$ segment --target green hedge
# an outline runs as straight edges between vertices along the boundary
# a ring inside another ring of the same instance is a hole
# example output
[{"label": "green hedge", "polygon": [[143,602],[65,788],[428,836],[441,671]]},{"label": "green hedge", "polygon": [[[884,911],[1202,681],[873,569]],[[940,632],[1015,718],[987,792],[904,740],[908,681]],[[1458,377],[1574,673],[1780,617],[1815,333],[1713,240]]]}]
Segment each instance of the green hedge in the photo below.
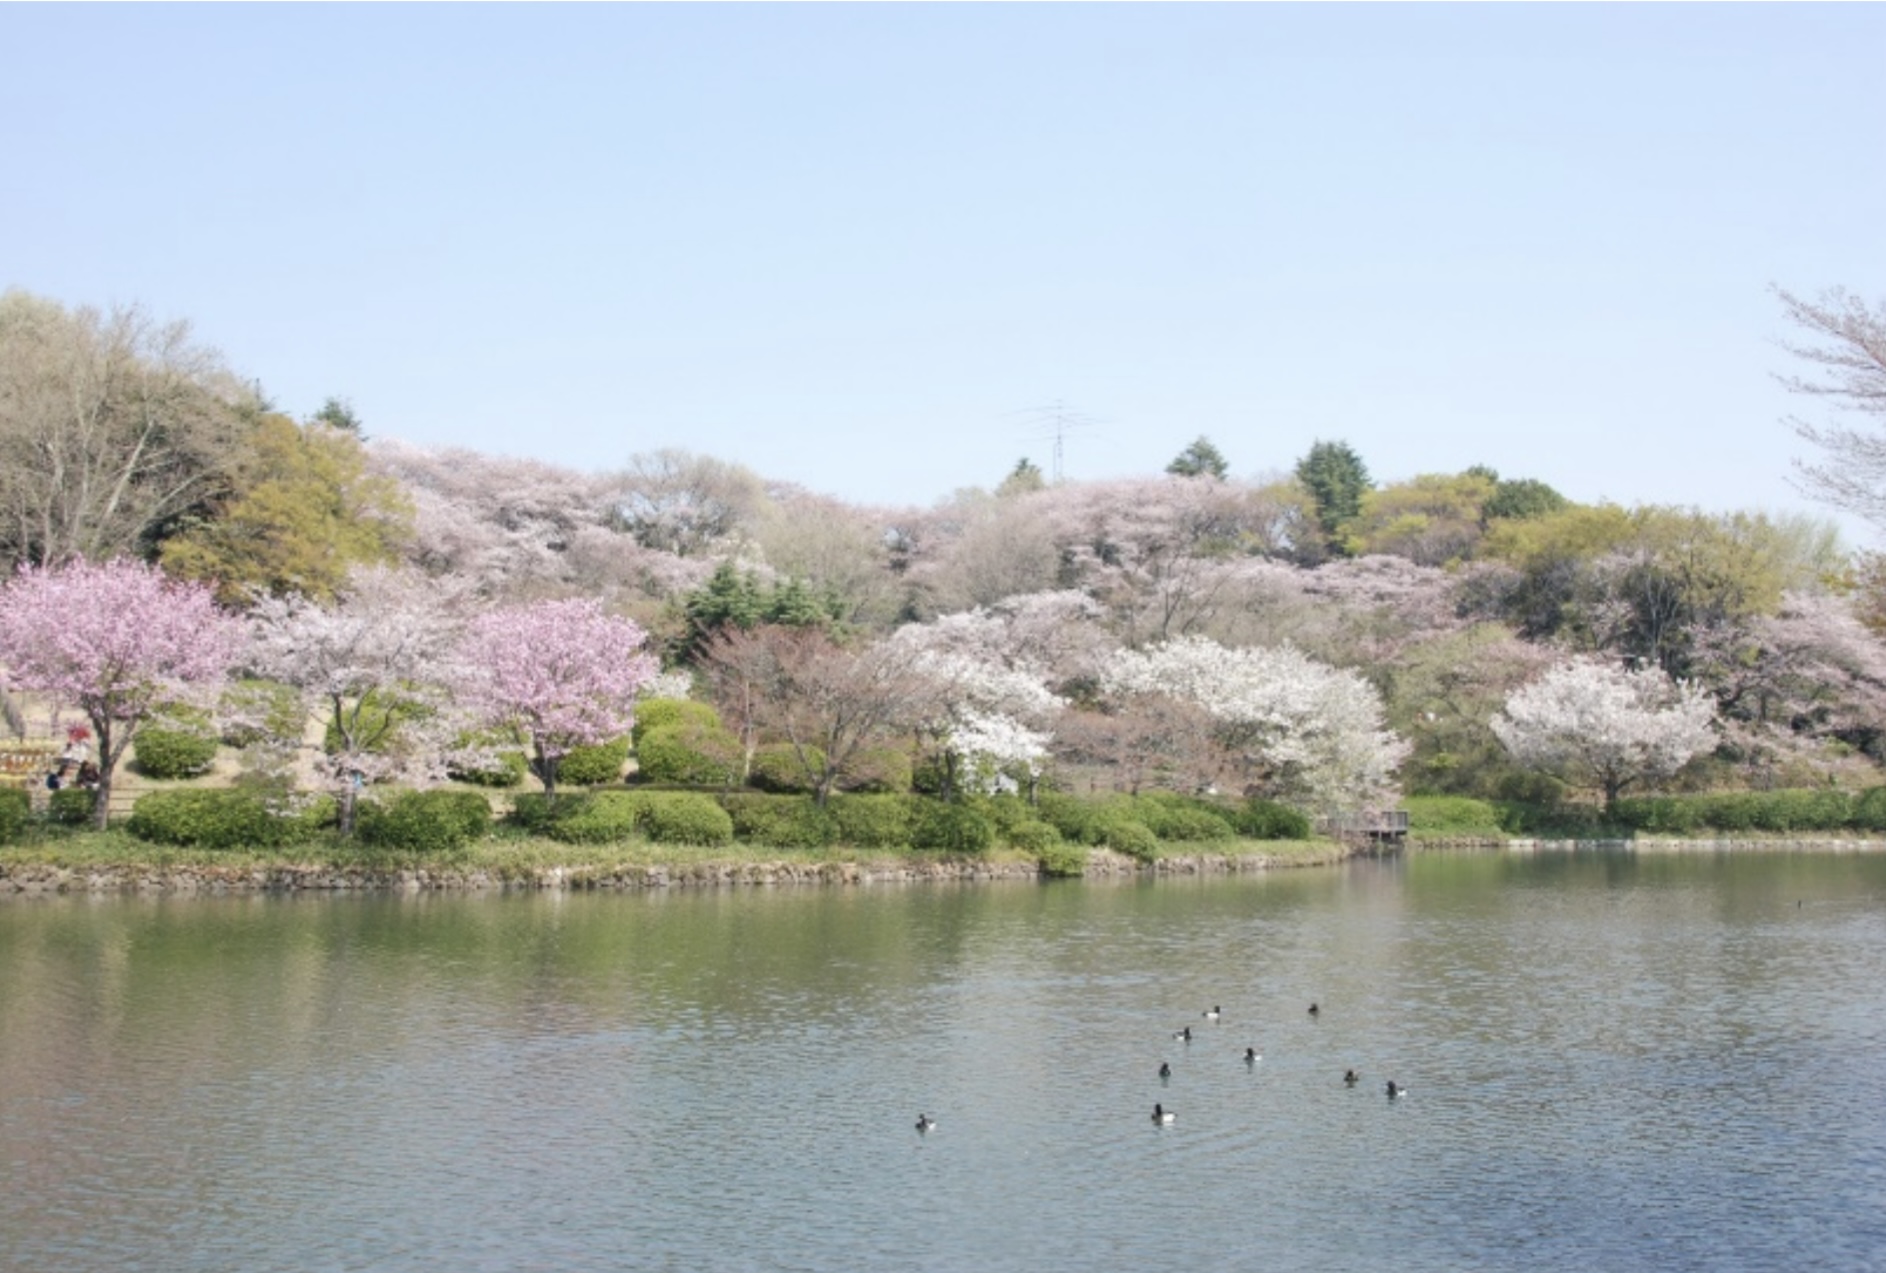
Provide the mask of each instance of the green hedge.
[{"label": "green hedge", "polygon": [[206,718],[193,722],[173,715],[161,717],[146,725],[136,734],[133,746],[137,768],[143,775],[160,780],[172,780],[196,777],[207,771],[215,760],[220,744],[219,736]]},{"label": "green hedge", "polygon": [[598,786],[620,781],[627,763],[631,745],[630,737],[625,735],[604,743],[574,748],[564,756],[558,768],[557,779],[559,786]]},{"label": "green hedge", "polygon": [[696,722],[657,726],[644,731],[638,721],[635,751],[638,779],[653,782],[668,782],[700,786],[730,786],[738,781],[741,749],[738,740],[724,729],[706,727]]},{"label": "green hedge", "polygon": [[1185,842],[1235,839],[1237,833],[1224,815],[1223,809],[1199,798],[1164,792],[1144,794],[1133,798],[1131,805],[1134,817],[1162,840]]},{"label": "green hedge", "polygon": [[1636,797],[1618,800],[1614,813],[1615,819],[1634,830],[1656,834],[1684,834],[1702,830],[1782,833],[1874,828],[1872,824],[1886,818],[1886,797],[1875,796],[1876,788],[1855,798],[1837,790],[1825,789],[1732,792]]},{"label": "green hedge", "polygon": [[30,798],[27,792],[18,788],[0,787],[0,843],[8,842],[18,836],[29,821],[31,811]]},{"label": "green hedge", "polygon": [[637,704],[631,738],[634,747],[639,751],[647,734],[658,729],[670,729],[688,725],[710,731],[721,731],[724,727],[716,710],[709,704],[692,700],[670,699],[649,699]]},{"label": "green hedge", "polygon": [[909,797],[895,795],[836,795],[827,803],[827,813],[837,842],[867,848],[892,848],[908,846],[912,841],[913,803]]},{"label": "green hedge", "polygon": [[51,820],[62,825],[79,826],[92,822],[96,807],[96,791],[88,788],[66,787],[50,793],[48,813]]},{"label": "green hedge", "polygon": [[481,793],[444,790],[400,791],[382,799],[361,801],[356,813],[356,835],[365,844],[422,853],[450,852],[488,833],[492,819],[489,803]]},{"label": "green hedge", "polygon": [[836,820],[829,808],[819,808],[809,796],[776,795],[753,792],[729,792],[719,796],[716,801],[730,814],[736,838],[745,843],[777,848],[816,848],[835,843],[839,835]]},{"label": "green hedge", "polygon": [[206,849],[265,848],[304,841],[333,821],[335,809],[332,798],[323,797],[280,811],[260,794],[242,789],[184,789],[149,793],[138,799],[126,827],[133,836],[149,842]]},{"label": "green hedge", "polygon": [[1252,796],[1230,811],[1230,823],[1240,835],[1257,840],[1308,840],[1312,831],[1310,819],[1302,813],[1276,802]]},{"label": "green hedge", "polygon": [[1853,798],[1851,824],[1855,829],[1869,831],[1886,831],[1886,786],[1870,788]]},{"label": "green hedge", "polygon": [[1114,813],[1099,824],[1100,843],[1111,849],[1149,863],[1157,857],[1159,845],[1157,836],[1145,824],[1122,813]]},{"label": "green hedge", "polygon": [[711,846],[728,844],[734,837],[734,826],[730,815],[709,796],[697,793],[650,792],[633,794],[643,805],[639,827],[649,839],[657,843]]},{"label": "green hedge", "polygon": [[1499,807],[1488,801],[1462,796],[1410,796],[1402,804],[1408,814],[1410,835],[1445,837],[1498,837],[1504,834],[1507,823]]},{"label": "green hedge", "polygon": [[910,844],[914,849],[963,854],[981,854],[992,846],[996,838],[995,824],[977,809],[961,804],[925,801],[912,822]]},{"label": "green hedge", "polygon": [[820,749],[809,747],[805,749],[805,764],[800,761],[799,750],[790,744],[770,744],[756,749],[748,777],[749,784],[764,791],[786,794],[811,792],[816,784],[816,775],[824,770],[827,758]]},{"label": "green hedge", "polygon": [[576,800],[559,799],[545,822],[539,823],[537,829],[550,838],[566,843],[593,844],[619,843],[633,838],[644,807],[637,793],[621,791],[601,791],[587,794]]}]

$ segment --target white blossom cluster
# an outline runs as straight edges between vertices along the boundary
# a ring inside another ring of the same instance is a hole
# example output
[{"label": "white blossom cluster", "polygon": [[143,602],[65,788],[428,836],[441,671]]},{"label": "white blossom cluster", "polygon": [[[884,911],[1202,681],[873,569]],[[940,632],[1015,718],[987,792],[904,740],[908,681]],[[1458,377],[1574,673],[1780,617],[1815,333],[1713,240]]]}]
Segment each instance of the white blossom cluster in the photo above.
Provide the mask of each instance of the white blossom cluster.
[{"label": "white blossom cluster", "polygon": [[1394,790],[1394,771],[1408,752],[1408,744],[1384,727],[1382,703],[1374,688],[1356,672],[1325,666],[1289,646],[1229,649],[1203,637],[1184,637],[1141,652],[1122,651],[1102,676],[1102,688],[1112,695],[1160,694],[1197,704],[1225,726],[1225,741],[1244,756],[1247,768],[1271,794],[1301,800],[1314,808],[1331,812],[1370,805]]},{"label": "white blossom cluster", "polygon": [[1492,731],[1520,764],[1559,771],[1576,778],[1589,778],[1602,788],[1609,804],[1623,788],[1640,779],[1666,776],[1715,743],[1713,698],[1698,685],[1675,682],[1653,666],[1634,671],[1582,657],[1557,664],[1538,680],[1514,692],[1491,722]]}]

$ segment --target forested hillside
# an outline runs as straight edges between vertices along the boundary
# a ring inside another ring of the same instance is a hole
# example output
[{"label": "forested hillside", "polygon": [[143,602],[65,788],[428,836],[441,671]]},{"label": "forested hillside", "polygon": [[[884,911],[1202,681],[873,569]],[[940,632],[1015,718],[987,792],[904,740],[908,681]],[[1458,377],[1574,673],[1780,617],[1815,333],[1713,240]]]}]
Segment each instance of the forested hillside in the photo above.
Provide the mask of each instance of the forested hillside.
[{"label": "forested hillside", "polygon": [[[0,565],[56,568],[78,559],[136,558],[203,585],[254,625],[283,620],[282,602],[336,616],[427,601],[435,618],[584,598],[639,626],[666,673],[659,691],[714,702],[719,715],[693,747],[748,775],[770,747],[793,743],[808,787],[822,794],[882,779],[888,750],[933,791],[997,785],[1248,790],[1321,811],[1425,792],[1536,797],[1562,781],[1609,799],[1652,783],[1689,789],[1868,784],[1886,755],[1886,664],[1880,559],[1844,551],[1830,522],[1657,506],[1579,505],[1553,489],[1551,472],[1377,475],[1340,439],[1297,456],[1263,454],[1258,439],[1178,439],[1168,471],[1127,481],[1050,483],[1028,458],[926,508],[863,507],[765,478],[737,461],[656,446],[594,473],[398,442],[398,421],[361,421],[337,398],[308,420],[288,418],[181,328],[157,326],[137,311],[75,311],[14,291],[0,298]],[[1786,299],[1815,343],[1799,350],[1831,378],[1798,385],[1864,411],[1886,361],[1878,314]],[[1880,481],[1849,455],[1821,474],[1831,500],[1863,510]],[[1800,427],[1833,450],[1866,439],[1823,422]],[[1597,736],[1633,758],[1607,771],[1586,746]],[[376,689],[388,696],[426,675],[409,666]],[[231,669],[255,677],[268,661],[250,654]]]}]

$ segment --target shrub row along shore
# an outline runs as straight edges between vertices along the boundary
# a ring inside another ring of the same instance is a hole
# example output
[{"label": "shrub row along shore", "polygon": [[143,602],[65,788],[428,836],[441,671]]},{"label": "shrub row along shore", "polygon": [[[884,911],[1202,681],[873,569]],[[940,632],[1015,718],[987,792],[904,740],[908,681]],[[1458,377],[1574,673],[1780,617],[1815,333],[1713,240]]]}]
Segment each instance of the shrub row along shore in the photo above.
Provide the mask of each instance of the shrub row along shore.
[{"label": "shrub row along shore", "polygon": [[[678,887],[773,886],[803,884],[845,885],[1045,879],[1039,860],[1028,855],[954,856],[887,852],[804,854],[755,852],[733,857],[698,853],[556,861],[570,846],[543,841],[524,841],[446,861],[407,860],[366,863],[287,857],[230,861],[230,854],[169,854],[126,857],[123,844],[87,845],[77,840],[0,852],[0,896],[84,893],[211,895],[252,893],[644,890]],[[1292,841],[1228,846],[1142,859],[1098,848],[1087,856],[1080,878],[1097,880],[1238,873],[1338,863],[1359,853],[1357,847],[1330,841]],[[86,840],[119,840],[114,832]]]}]

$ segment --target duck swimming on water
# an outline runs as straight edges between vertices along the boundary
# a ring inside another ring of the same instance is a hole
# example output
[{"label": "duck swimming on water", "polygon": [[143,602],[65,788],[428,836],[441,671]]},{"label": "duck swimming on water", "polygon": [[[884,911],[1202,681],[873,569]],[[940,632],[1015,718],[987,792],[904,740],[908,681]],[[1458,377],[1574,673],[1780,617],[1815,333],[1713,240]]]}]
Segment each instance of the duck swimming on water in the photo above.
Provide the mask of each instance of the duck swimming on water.
[{"label": "duck swimming on water", "polygon": [[1154,1123],[1161,1125],[1169,1124],[1175,1121],[1175,1116],[1172,1112],[1164,1110],[1162,1104],[1156,1103],[1151,1117]]},{"label": "duck swimming on water", "polygon": [[929,1117],[926,1113],[921,1113],[914,1127],[921,1133],[926,1133],[938,1126],[937,1122]]},{"label": "duck swimming on water", "polygon": [[1346,1070],[1342,1080],[1346,1085],[1353,1086],[1359,1082],[1359,1073],[1352,1068]]},{"label": "duck swimming on water", "polygon": [[1408,1093],[1408,1088],[1398,1085],[1394,1080],[1389,1080],[1386,1085],[1386,1094],[1389,1099],[1393,1100]]},{"label": "duck swimming on water", "polygon": [[1253,1047],[1247,1046],[1243,1055],[1243,1059],[1247,1065],[1262,1059],[1261,1054]]},{"label": "duck swimming on water", "polygon": [[1174,1039],[1181,1040],[1189,1043],[1193,1039],[1191,1028],[1188,1026],[1172,1034]]},{"label": "duck swimming on water", "polygon": [[1170,1079],[1172,1072],[1169,1063],[1162,1062],[1159,1068],[1158,1075],[1161,1079]]},{"label": "duck swimming on water", "polygon": [[1206,1020],[1213,1021],[1218,1021],[1221,1016],[1221,1006],[1215,1005],[1210,1009],[1201,1014]]}]

